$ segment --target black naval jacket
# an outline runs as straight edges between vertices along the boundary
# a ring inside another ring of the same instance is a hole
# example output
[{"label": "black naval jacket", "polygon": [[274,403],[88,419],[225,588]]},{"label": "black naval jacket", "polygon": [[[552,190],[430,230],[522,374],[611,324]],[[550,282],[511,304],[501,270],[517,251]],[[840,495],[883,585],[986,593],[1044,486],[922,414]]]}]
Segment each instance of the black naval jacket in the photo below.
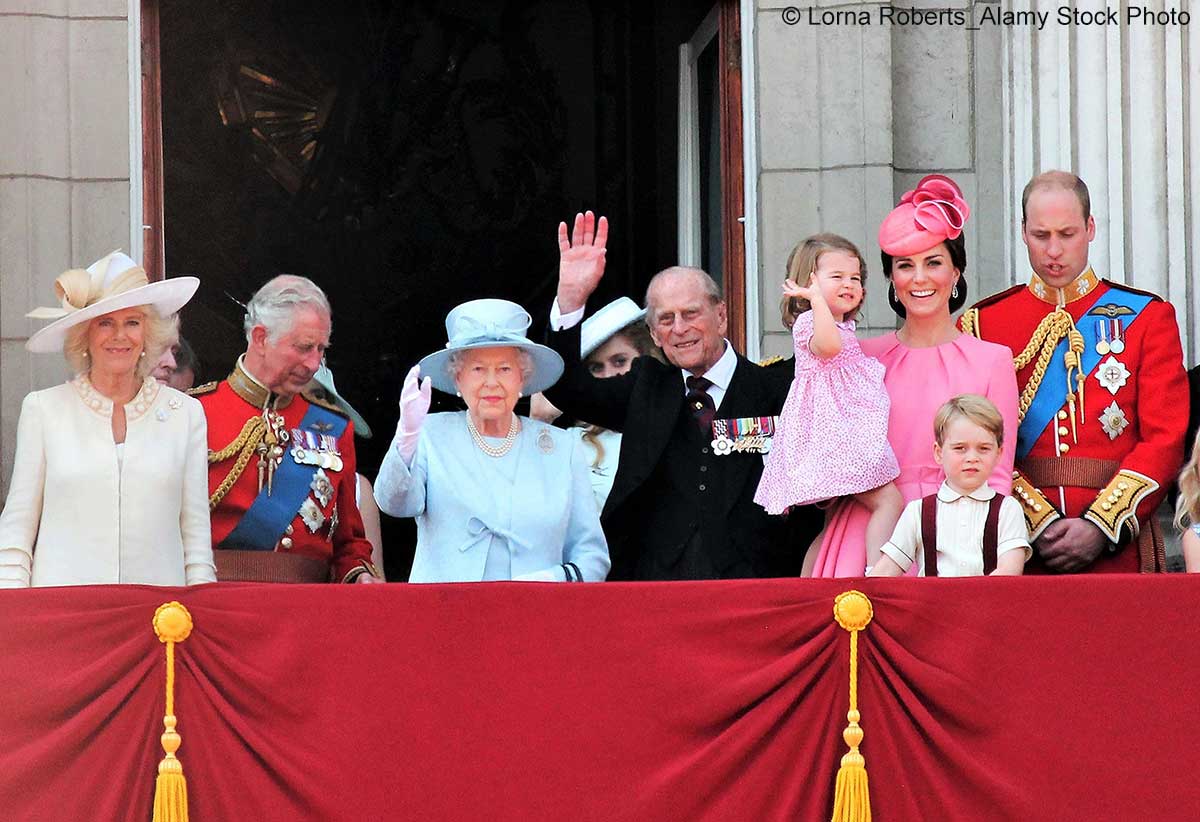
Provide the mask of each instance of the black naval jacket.
[{"label": "black naval jacket", "polygon": [[[650,357],[637,357],[629,373],[606,379],[594,378],[580,360],[580,323],[569,330],[548,332],[547,341],[563,358],[567,368],[561,380],[545,392],[549,400],[569,415],[623,433],[617,473],[601,517],[613,562],[609,580],[799,576],[805,550],[823,525],[823,514],[812,506],[795,509],[787,516],[770,516],[753,499],[762,472],[763,456],[756,453],[713,454],[711,433],[702,436],[684,400],[685,389],[679,368]],[[715,418],[719,419],[778,415],[791,383],[790,371],[761,368],[738,354],[737,365]]]}]

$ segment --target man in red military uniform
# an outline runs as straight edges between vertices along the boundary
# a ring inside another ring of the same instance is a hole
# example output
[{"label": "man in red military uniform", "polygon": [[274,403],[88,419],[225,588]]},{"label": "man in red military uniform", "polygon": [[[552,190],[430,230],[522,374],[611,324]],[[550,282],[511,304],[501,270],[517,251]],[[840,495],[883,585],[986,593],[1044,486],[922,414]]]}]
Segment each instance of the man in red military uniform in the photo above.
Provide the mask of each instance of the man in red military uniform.
[{"label": "man in red military uniform", "polygon": [[1152,294],[1098,278],[1088,264],[1088,245],[1096,234],[1087,188],[1076,175],[1053,170],[1034,177],[1024,190],[1022,232],[1034,274],[1030,282],[989,297],[964,313],[961,322],[964,332],[1011,347],[1017,371],[1021,413],[1013,491],[1024,511],[1036,552],[1028,572],[1165,571],[1162,538],[1153,515],[1180,467],[1187,419],[1187,384],[1174,307]]},{"label": "man in red military uniform", "polygon": [[249,302],[245,321],[248,345],[228,379],[193,390],[205,409],[208,425],[210,509],[218,579],[312,582],[382,582],[370,561],[372,547],[366,539],[356,499],[356,467],[353,426],[338,407],[304,391],[319,366],[329,342],[332,316],[323,291],[306,278],[282,275],[265,284]]}]

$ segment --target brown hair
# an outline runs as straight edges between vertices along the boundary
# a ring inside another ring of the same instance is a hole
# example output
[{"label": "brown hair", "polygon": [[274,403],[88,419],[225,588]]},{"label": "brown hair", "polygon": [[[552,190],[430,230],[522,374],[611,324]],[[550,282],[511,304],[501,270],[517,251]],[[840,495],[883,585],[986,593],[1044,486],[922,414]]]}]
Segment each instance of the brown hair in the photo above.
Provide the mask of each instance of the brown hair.
[{"label": "brown hair", "polygon": [[1003,418],[996,406],[986,397],[976,394],[962,394],[954,397],[941,406],[935,416],[934,423],[935,440],[939,446],[943,445],[945,433],[952,420],[959,418],[964,418],[984,429],[994,436],[998,447],[1003,445],[1004,437],[1004,423]]},{"label": "brown hair", "polygon": [[1086,184],[1076,175],[1070,172],[1055,170],[1050,170],[1034,176],[1025,186],[1022,195],[1022,226],[1026,221],[1027,202],[1035,191],[1043,189],[1062,189],[1072,192],[1078,200],[1082,210],[1083,220],[1086,224],[1091,215],[1090,206],[1090,195]]},{"label": "brown hair", "polygon": [[[786,266],[787,276],[802,286],[808,285],[811,274],[815,269],[822,254],[832,251],[844,252],[858,259],[864,292],[864,302],[867,277],[867,265],[860,251],[851,241],[839,235],[831,233],[819,233],[806,238],[794,248],[788,258]],[[807,299],[785,295],[780,302],[781,319],[785,327],[791,329],[797,317],[811,308]],[[861,306],[861,302],[860,306],[847,313],[845,320],[855,319]]]}]

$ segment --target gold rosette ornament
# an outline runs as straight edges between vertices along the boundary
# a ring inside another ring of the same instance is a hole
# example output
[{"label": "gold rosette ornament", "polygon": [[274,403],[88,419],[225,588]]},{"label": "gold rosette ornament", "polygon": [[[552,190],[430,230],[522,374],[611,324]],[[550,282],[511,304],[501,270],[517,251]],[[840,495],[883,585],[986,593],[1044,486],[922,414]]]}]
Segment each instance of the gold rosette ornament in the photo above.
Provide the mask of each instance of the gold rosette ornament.
[{"label": "gold rosette ornament", "polygon": [[174,710],[174,645],[183,641],[190,635],[193,625],[191,615],[181,603],[173,601],[159,606],[154,615],[153,624],[156,635],[166,646],[166,697],[164,723],[165,729],[161,737],[161,743],[166,755],[159,764],[155,790],[153,822],[187,822],[188,814],[186,784],[181,763],[175,755],[182,741],[176,730],[177,719]]},{"label": "gold rosette ornament", "polygon": [[841,735],[850,749],[843,757],[837,774],[832,822],[870,822],[871,816],[868,781],[864,758],[859,750],[864,734],[859,722],[861,718],[858,708],[858,658],[857,647],[858,633],[867,627],[873,617],[873,606],[867,595],[855,590],[851,590],[836,596],[833,612],[835,621],[850,634],[849,677],[849,710],[847,714],[848,724]]}]

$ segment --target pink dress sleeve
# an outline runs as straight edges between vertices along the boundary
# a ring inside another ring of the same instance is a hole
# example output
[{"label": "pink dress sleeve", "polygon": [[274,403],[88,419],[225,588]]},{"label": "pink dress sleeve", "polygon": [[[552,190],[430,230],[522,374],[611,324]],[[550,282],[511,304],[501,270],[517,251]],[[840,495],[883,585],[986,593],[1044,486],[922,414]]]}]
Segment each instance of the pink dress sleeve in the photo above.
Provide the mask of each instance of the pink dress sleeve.
[{"label": "pink dress sleeve", "polygon": [[1007,495],[1011,494],[1018,424],[1018,395],[1015,370],[1013,362],[1008,349],[1001,347],[993,361],[988,381],[986,395],[997,407],[1004,419],[1004,441],[1002,446],[1000,459],[988,483],[993,489]]}]

